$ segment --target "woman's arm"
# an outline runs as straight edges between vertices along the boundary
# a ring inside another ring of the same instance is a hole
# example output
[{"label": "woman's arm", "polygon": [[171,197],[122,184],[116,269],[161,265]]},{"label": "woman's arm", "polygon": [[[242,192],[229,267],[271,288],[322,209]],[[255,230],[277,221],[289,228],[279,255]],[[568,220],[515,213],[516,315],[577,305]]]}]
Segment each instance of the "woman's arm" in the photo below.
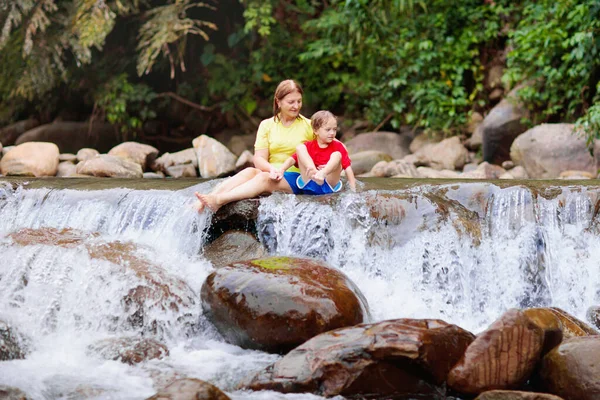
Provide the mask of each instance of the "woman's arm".
[{"label": "woman's arm", "polygon": [[346,176],[351,189],[354,192],[356,192],[356,180],[351,166],[347,166],[349,167],[345,169]]},{"label": "woman's arm", "polygon": [[253,159],[254,164],[256,168],[261,170],[262,171],[267,172],[271,172],[273,168],[269,162],[268,163],[269,155],[269,150],[267,149],[262,149],[258,150],[255,150],[255,153]]}]

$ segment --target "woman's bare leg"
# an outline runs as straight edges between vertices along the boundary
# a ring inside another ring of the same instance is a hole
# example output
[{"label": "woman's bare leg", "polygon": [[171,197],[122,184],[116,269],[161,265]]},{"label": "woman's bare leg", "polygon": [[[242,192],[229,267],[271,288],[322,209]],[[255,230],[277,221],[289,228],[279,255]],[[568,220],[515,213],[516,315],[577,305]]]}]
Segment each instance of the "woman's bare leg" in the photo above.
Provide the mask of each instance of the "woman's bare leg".
[{"label": "woman's bare leg", "polygon": [[200,201],[214,212],[224,205],[234,201],[252,198],[264,193],[271,193],[278,191],[292,193],[290,186],[285,179],[277,181],[270,178],[268,172],[261,172],[252,179],[242,184],[227,192],[216,194],[212,193],[208,194],[196,194]]},{"label": "woman's bare leg", "polygon": [[333,187],[339,182],[342,170],[341,161],[341,153],[337,151],[332,153],[330,158],[328,162],[325,167],[320,170],[314,175],[313,180],[320,185],[322,185],[326,179],[330,186]]}]

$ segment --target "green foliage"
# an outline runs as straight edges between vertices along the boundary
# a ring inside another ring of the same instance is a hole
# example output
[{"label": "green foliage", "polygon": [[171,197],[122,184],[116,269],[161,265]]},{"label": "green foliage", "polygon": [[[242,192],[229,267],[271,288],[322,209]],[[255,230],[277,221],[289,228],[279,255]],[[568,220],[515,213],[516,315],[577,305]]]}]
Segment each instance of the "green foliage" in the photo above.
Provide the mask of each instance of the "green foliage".
[{"label": "green foliage", "polygon": [[523,11],[523,17],[514,31],[510,33],[512,50],[508,58],[508,70],[505,77],[510,84],[527,83],[528,87],[519,92],[520,97],[534,110],[535,122],[560,120],[565,121],[573,121],[585,111],[586,105],[594,95],[600,69],[600,3],[595,0],[567,0],[559,2],[547,0],[528,2]]},{"label": "green foliage", "polygon": [[207,41],[209,37],[204,28],[215,30],[217,26],[212,23],[187,17],[188,9],[195,7],[210,7],[204,3],[191,3],[187,0],[175,0],[175,3],[151,9],[146,14],[147,22],[140,28],[138,49],[139,55],[137,70],[139,76],[149,73],[160,52],[169,58],[171,67],[171,79],[175,74],[175,64],[179,64],[182,70],[185,71],[184,57],[185,41],[188,34],[199,35]]},{"label": "green foliage", "polygon": [[150,107],[150,103],[156,98],[156,94],[146,84],[133,84],[128,81],[126,74],[121,74],[108,82],[98,90],[95,96],[97,111],[103,114],[106,120],[111,123],[119,126],[124,139],[131,134],[134,138],[141,128],[144,121],[155,118],[156,114]]}]

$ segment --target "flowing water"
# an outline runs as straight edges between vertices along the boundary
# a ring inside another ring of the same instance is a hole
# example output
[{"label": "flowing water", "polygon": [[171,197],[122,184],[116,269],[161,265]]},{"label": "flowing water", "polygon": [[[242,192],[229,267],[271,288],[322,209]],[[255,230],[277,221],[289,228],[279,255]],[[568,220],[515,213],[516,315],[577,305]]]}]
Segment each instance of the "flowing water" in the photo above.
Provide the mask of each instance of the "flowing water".
[{"label": "flowing water", "polygon": [[[193,190],[208,191],[214,182],[176,191],[119,189],[89,191],[15,188],[0,181],[0,318],[26,336],[27,359],[0,362],[0,384],[20,388],[34,399],[144,399],[154,394],[159,386],[176,377],[194,377],[211,382],[236,399],[316,399],[316,396],[237,391],[236,386],[247,376],[276,361],[280,356],[247,350],[225,343],[202,315],[199,292],[202,283],[214,267],[201,255],[210,218],[194,210]],[[257,225],[258,236],[271,254],[316,257],[343,271],[359,286],[369,303],[373,322],[393,318],[439,318],[478,333],[510,307],[557,306],[583,319],[587,307],[600,301],[600,246],[596,216],[599,186],[563,186],[540,193],[524,186],[500,187],[483,182],[447,185],[426,185],[393,191],[346,193],[324,200],[276,194],[261,200]],[[106,361],[88,349],[102,339],[141,335],[160,338],[169,348],[169,356],[132,366],[116,361]],[[180,300],[175,311],[167,299],[146,298],[143,318],[122,301],[141,285],[159,290],[166,284],[172,296]],[[40,232],[55,232],[54,240],[40,239]]]}]

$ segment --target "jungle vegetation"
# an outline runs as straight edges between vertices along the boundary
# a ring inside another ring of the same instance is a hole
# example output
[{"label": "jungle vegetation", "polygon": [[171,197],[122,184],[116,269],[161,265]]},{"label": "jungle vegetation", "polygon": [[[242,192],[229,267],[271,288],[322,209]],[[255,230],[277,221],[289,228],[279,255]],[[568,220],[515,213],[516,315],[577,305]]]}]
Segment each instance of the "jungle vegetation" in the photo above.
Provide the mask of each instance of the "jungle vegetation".
[{"label": "jungle vegetation", "polygon": [[[543,122],[579,122],[590,139],[600,135],[600,5],[597,0],[526,0],[520,2],[497,0],[202,0],[0,0],[0,126],[31,117],[47,122],[56,118],[110,121],[131,137],[142,134],[145,122],[160,121],[169,135],[175,130],[191,135],[214,132],[228,128],[251,132],[259,120],[269,115],[273,89],[281,79],[294,78],[304,85],[306,112],[324,107],[343,117],[347,124],[355,120],[366,121],[371,129],[397,129],[405,125],[440,131],[448,135],[462,134],[473,112],[484,114],[494,105],[487,79],[494,68],[501,67],[502,86],[507,90],[520,86],[518,95],[531,111],[531,124]],[[192,125],[176,110],[193,110],[202,123]]]}]

